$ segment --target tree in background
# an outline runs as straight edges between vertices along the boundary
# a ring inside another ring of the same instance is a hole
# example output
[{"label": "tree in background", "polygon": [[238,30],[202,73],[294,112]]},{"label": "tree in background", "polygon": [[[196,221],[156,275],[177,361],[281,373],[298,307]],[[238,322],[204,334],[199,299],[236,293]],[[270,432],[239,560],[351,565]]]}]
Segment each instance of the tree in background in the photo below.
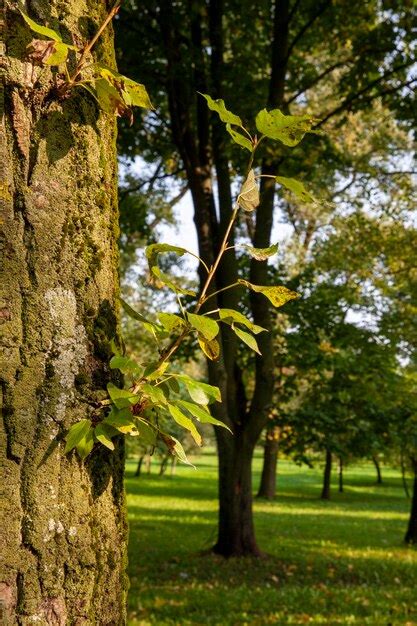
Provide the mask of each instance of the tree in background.
[{"label": "tree in background", "polygon": [[[355,111],[366,109],[374,102],[383,103],[380,118],[399,110],[405,125],[412,114],[409,68],[412,62],[412,46],[397,46],[400,37],[409,40],[408,29],[411,18],[407,7],[398,2],[382,15],[376,2],[358,4],[354,12],[349,3],[280,1],[255,3],[210,2],[148,3],[145,8],[132,0],[126,3],[120,19],[119,56],[121,67],[149,82],[159,113],[148,116],[143,128],[123,133],[122,152],[132,158],[140,145],[143,157],[187,184],[192,196],[201,257],[210,266],[232,212],[232,183],[242,172],[242,156],[229,145],[218,121],[210,116],[197,91],[224,98],[233,110],[248,118],[262,106],[280,107],[286,112],[311,112],[322,118],[321,124],[331,135],[330,139],[311,138],[303,148],[290,152],[286,148],[264,151],[262,171],[267,174],[308,172],[316,187],[329,197],[342,194],[338,183],[350,175],[355,179],[356,191],[371,188],[370,178],[382,174],[385,161],[372,163],[362,152],[356,159],[340,143],[340,126]],[[264,358],[256,357],[254,381],[246,388],[235,340],[226,328],[223,334],[224,362],[208,365],[210,382],[220,386],[226,399],[217,417],[232,427],[234,438],[222,431],[217,434],[219,461],[219,534],[214,550],[222,554],[258,554],[252,521],[251,462],[253,448],[267,422],[272,400],[274,368],[272,344],[266,333],[261,337],[260,348]],[[276,185],[269,179],[263,179],[262,199],[254,220],[241,225],[256,247],[268,247],[270,243]],[[300,240],[308,244],[326,215],[326,211],[294,211],[293,203],[280,202],[286,217],[297,229]],[[229,251],[222,266],[216,288],[234,282],[238,274],[238,259],[235,251]],[[269,306],[254,293],[249,306],[255,323],[271,328]],[[267,263],[254,264],[250,268],[250,281],[263,284],[268,278]],[[216,306],[235,308],[237,295],[232,292],[219,293]],[[381,153],[389,144],[389,132],[379,134]],[[350,148],[355,144],[355,130],[351,123]],[[136,55],[138,37],[146,53]],[[388,173],[385,177],[397,188],[399,182]]]},{"label": "tree in background", "polygon": [[[1,581],[2,615],[6,623],[76,624],[124,624],[127,583],[125,576],[127,530],[123,484],[124,460],[123,443],[117,442],[113,454],[102,447],[94,451],[84,465],[75,455],[64,455],[63,434],[75,420],[91,415],[95,402],[106,395],[105,388],[109,378],[110,341],[118,334],[116,298],[118,293],[117,254],[118,227],[115,134],[115,119],[100,112],[90,94],[77,88],[70,98],[59,99],[55,90],[59,76],[56,69],[36,67],[36,59],[26,57],[26,46],[34,39],[26,23],[8,4],[5,13],[6,63],[5,113],[1,148],[2,164],[2,264],[2,343],[1,390],[4,436],[2,449],[6,500],[7,537]],[[89,41],[105,18],[107,8],[101,3],[62,2],[40,0],[31,14],[35,20],[59,30],[67,43]],[[110,65],[114,63],[113,35],[110,27],[102,36],[93,56]],[[32,47],[45,50],[44,31]]]}]

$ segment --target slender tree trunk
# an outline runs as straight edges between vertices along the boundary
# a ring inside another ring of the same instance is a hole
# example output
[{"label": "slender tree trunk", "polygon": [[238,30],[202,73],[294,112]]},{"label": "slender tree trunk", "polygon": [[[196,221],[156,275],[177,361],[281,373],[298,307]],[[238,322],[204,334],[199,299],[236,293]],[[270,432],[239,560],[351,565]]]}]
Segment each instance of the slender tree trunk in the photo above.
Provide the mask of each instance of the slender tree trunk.
[{"label": "slender tree trunk", "polygon": [[165,473],[167,468],[168,462],[170,457],[167,455],[161,459],[159,474],[159,476],[163,476]]},{"label": "slender tree trunk", "polygon": [[377,474],[377,484],[382,484],[382,475],[378,458],[375,455],[371,457],[374,464]]},{"label": "slender tree trunk", "polygon": [[325,467],[324,469],[323,486],[321,495],[321,499],[328,500],[330,499],[331,473],[332,463],[332,455],[330,450],[326,449]]},{"label": "slender tree trunk", "polygon": [[257,497],[272,499],[276,496],[276,479],[279,443],[279,429],[276,425],[271,428],[266,430],[266,434],[264,450],[264,455],[262,472],[260,485]]},{"label": "slender tree trunk", "polygon": [[147,474],[150,475],[151,473],[152,456],[148,453],[145,458],[145,465]]},{"label": "slender tree trunk", "polygon": [[[7,58],[5,100],[0,159],[2,164],[1,251],[1,289],[2,355],[0,390],[3,425],[1,448],[7,529],[0,588],[4,624],[125,624],[125,565],[126,543],[125,497],[123,488],[124,446],[118,441],[114,454],[99,446],[83,464],[74,452],[65,456],[63,436],[72,423],[91,414],[91,403],[104,395],[109,376],[110,340],[119,333],[116,311],[118,225],[116,183],[115,123],[110,116],[100,113],[91,97],[80,90],[69,99],[58,102],[51,97],[48,109],[41,109],[42,98],[52,88],[52,72],[24,62],[26,45],[34,37],[15,10],[5,12]],[[64,12],[58,0],[37,0],[30,15],[37,21],[58,28],[57,14],[64,16],[61,31],[70,41],[69,32],[84,41],[105,17],[106,9],[104,2],[89,3],[67,0]],[[108,29],[99,46],[102,62],[113,63],[112,29]]]},{"label": "slender tree trunk", "polygon": [[413,458],[412,463],[414,472],[413,491],[412,501],[409,522],[407,531],[405,537],[405,542],[409,544],[417,544],[417,459]]},{"label": "slender tree trunk", "polygon": [[406,473],[406,469],[403,455],[401,452],[401,471],[403,487],[407,498],[410,498],[410,494],[407,481]]},{"label": "slender tree trunk", "polygon": [[177,461],[177,457],[173,457],[171,460],[171,473],[170,471],[171,476],[174,476],[176,473]]},{"label": "slender tree trunk", "polygon": [[134,477],[140,477],[141,473],[142,463],[143,465],[144,456],[141,456],[138,461],[137,467],[135,473]]},{"label": "slender tree trunk", "polygon": [[343,473],[344,469],[344,462],[342,457],[339,457],[339,465],[338,476],[339,482],[339,486],[338,490],[340,494],[344,492],[344,477]]}]

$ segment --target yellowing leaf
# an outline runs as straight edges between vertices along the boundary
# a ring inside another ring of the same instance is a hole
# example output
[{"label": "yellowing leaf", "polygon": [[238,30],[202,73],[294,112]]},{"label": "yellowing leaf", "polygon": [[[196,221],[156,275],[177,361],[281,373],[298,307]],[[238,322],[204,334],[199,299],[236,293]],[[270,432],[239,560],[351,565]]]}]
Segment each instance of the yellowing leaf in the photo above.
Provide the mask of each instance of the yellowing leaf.
[{"label": "yellowing leaf", "polygon": [[285,287],[281,286],[263,286],[255,285],[243,279],[239,279],[238,283],[243,285],[256,292],[261,293],[267,297],[274,306],[278,308],[283,305],[290,300],[298,298],[299,294],[290,290]]},{"label": "yellowing leaf", "polygon": [[219,326],[217,322],[211,318],[203,315],[199,315],[190,313],[187,313],[188,320],[192,327],[194,328],[209,341],[213,340],[217,336],[219,332]]},{"label": "yellowing leaf", "polygon": [[275,109],[268,112],[265,108],[258,113],[256,120],[256,126],[259,132],[270,138],[278,140],[284,144],[292,147],[298,144],[307,132],[313,132],[312,127],[318,120],[309,115],[291,116],[293,115],[284,115],[279,109]]},{"label": "yellowing leaf", "polygon": [[258,186],[256,182],[254,170],[252,168],[249,173],[247,178],[243,184],[239,195],[238,200],[239,205],[246,211],[251,211],[255,210],[258,205],[260,200],[259,195],[259,191]]},{"label": "yellowing leaf", "polygon": [[247,345],[254,351],[261,355],[258,345],[255,338],[250,334],[232,325],[232,328],[236,335]]},{"label": "yellowing leaf", "polygon": [[252,332],[255,334],[257,334],[263,331],[266,331],[267,329],[253,323],[241,313],[232,309],[225,309],[219,309],[219,316],[222,321],[229,323],[235,322],[245,326]]},{"label": "yellowing leaf", "polygon": [[171,332],[177,329],[181,329],[185,327],[185,320],[179,316],[174,314],[161,312],[162,313],[158,313],[158,317],[161,323],[165,329],[169,332]]},{"label": "yellowing leaf", "polygon": [[211,360],[217,360],[220,355],[220,345],[216,338],[209,341],[199,334],[198,341],[200,346],[205,355]]},{"label": "yellowing leaf", "polygon": [[303,202],[310,203],[318,203],[315,197],[308,191],[306,189],[303,183],[295,179],[280,176],[276,176],[276,181],[281,185],[292,192],[297,198]]}]

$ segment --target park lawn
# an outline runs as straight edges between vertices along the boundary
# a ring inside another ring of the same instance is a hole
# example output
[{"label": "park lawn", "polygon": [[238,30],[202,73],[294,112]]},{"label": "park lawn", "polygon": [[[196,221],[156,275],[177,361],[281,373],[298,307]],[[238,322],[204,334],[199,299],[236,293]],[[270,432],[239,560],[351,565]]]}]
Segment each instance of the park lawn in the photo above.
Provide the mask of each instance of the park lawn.
[{"label": "park lawn", "polygon": [[[373,466],[364,464],[345,468],[345,493],[339,494],[334,483],[331,502],[320,502],[321,470],[299,467],[288,461],[279,462],[278,495],[275,501],[255,501],[255,521],[259,546],[270,556],[264,559],[228,559],[202,554],[215,541],[217,509],[216,458],[213,450],[208,450],[194,460],[198,470],[184,466],[178,467],[175,477],[144,476],[134,479],[135,462],[127,462],[126,481],[130,527],[129,564],[130,583],[128,623],[132,626],[169,625],[302,624],[417,625],[417,551],[402,544],[411,503],[405,498],[399,472],[383,467],[383,486],[376,486]],[[254,463],[254,486],[258,484],[261,465],[261,451],[256,451]]]}]

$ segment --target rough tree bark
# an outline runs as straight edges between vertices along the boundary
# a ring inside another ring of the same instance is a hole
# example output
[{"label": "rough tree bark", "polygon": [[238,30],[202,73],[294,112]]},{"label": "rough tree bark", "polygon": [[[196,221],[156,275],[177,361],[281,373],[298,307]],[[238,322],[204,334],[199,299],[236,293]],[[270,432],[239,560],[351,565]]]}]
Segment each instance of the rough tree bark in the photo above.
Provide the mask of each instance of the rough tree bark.
[{"label": "rough tree bark", "polygon": [[[127,582],[125,578],[126,528],[123,482],[124,452],[121,442],[113,454],[101,447],[83,464],[75,454],[64,455],[63,434],[72,423],[89,415],[91,402],[103,396],[108,377],[109,341],[118,333],[115,303],[117,292],[117,247],[118,225],[116,185],[115,123],[111,118],[98,112],[95,102],[83,91],[64,101],[57,101],[50,92],[52,72],[23,61],[27,44],[33,37],[17,12],[6,7],[6,81],[1,150],[2,173],[1,260],[1,285],[2,359],[0,384],[3,425],[1,450],[4,473],[7,531],[0,590],[3,609],[2,624],[77,624],[124,625]],[[72,34],[81,39],[90,38],[107,13],[105,2],[38,0],[31,17],[60,31],[68,43]],[[103,61],[113,64],[113,42],[111,28],[104,35],[97,49]]]},{"label": "rough tree bark", "polygon": [[413,490],[412,501],[409,522],[407,531],[405,537],[405,542],[409,544],[417,544],[417,458],[411,459],[414,473]]},{"label": "rough tree bark", "polygon": [[323,482],[323,486],[321,495],[321,499],[329,500],[330,498],[331,477],[332,461],[332,454],[330,450],[326,449],[325,465],[324,469]]},{"label": "rough tree bark", "polygon": [[275,498],[276,492],[276,480],[280,432],[279,427],[274,426],[266,431],[264,451],[263,465],[260,485],[257,496],[264,498],[271,499]]}]

